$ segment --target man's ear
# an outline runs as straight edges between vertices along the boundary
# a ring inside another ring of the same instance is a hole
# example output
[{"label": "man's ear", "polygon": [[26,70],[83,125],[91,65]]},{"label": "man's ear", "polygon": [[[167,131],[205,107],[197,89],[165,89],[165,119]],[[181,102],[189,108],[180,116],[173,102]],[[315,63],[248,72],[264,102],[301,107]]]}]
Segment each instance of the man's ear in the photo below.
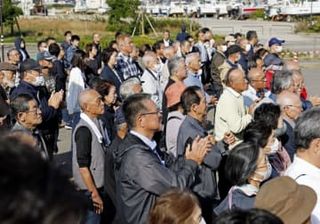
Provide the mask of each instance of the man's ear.
[{"label": "man's ear", "polygon": [[17,114],[17,118],[19,122],[20,121],[24,122],[25,121],[26,113],[24,112],[20,112]]},{"label": "man's ear", "polygon": [[320,154],[320,138],[315,138],[317,139],[313,139],[310,144],[311,148],[312,151],[313,149],[313,153],[318,154]]},{"label": "man's ear", "polygon": [[198,105],[194,103],[195,104],[192,104],[190,109],[192,113],[193,112],[196,112],[198,108]]}]

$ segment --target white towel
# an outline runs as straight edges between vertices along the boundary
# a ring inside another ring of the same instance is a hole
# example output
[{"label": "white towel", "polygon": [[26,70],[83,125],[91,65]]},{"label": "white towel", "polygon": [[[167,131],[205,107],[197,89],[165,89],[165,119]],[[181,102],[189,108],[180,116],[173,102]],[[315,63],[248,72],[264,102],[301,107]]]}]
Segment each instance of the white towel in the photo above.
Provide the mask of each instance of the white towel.
[{"label": "white towel", "polygon": [[99,143],[102,144],[103,142],[103,137],[101,133],[96,125],[86,114],[82,112],[80,115],[80,118],[84,120],[84,121],[88,123],[88,124],[92,129],[98,139]]}]

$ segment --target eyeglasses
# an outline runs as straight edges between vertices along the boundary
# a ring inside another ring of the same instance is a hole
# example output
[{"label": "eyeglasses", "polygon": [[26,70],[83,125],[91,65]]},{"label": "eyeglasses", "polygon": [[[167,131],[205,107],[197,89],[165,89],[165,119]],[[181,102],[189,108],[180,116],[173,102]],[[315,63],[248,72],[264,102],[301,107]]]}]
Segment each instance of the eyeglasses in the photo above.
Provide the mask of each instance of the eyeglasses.
[{"label": "eyeglasses", "polygon": [[292,105],[285,105],[288,107],[293,107],[301,110],[302,108],[301,104],[300,106]]},{"label": "eyeglasses", "polygon": [[259,80],[258,79],[254,79],[250,81],[263,82],[267,82],[267,80],[268,79],[264,78]]},{"label": "eyeglasses", "polygon": [[156,115],[154,114],[158,115],[160,114],[161,115],[162,115],[162,111],[158,110],[159,111],[153,112],[142,113],[141,116],[148,115]]}]

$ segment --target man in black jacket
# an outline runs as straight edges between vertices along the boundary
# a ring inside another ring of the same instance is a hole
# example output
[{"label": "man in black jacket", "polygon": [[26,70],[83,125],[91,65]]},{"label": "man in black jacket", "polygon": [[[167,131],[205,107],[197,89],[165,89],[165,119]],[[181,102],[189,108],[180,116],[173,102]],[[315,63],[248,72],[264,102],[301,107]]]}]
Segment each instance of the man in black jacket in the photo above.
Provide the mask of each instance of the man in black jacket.
[{"label": "man in black jacket", "polygon": [[161,122],[161,116],[155,104],[151,99],[150,95],[146,94],[136,94],[127,98],[123,105],[124,114],[130,129],[130,132],[119,146],[116,152],[116,168],[115,166],[116,185],[117,215],[120,219],[122,224],[126,223],[135,224],[146,223],[150,209],[151,209],[157,197],[168,190],[173,187],[187,188],[194,184],[196,171],[199,164],[201,164],[208,149],[211,145],[207,138],[200,139],[198,138],[192,143],[192,147],[187,146],[185,158],[179,167],[175,172],[167,168],[169,162],[162,160],[158,152],[156,143],[153,139],[154,133],[160,130]]}]

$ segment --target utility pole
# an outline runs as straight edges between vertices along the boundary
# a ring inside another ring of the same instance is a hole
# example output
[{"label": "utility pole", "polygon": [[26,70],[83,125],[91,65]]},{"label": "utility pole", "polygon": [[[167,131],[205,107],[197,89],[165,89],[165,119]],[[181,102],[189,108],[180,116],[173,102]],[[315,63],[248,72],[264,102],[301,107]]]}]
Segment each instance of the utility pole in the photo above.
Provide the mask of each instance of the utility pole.
[{"label": "utility pole", "polygon": [[1,53],[2,57],[1,60],[3,63],[5,59],[4,56],[4,42],[3,27],[3,0],[0,0],[0,18],[1,32],[0,36],[1,48]]}]

